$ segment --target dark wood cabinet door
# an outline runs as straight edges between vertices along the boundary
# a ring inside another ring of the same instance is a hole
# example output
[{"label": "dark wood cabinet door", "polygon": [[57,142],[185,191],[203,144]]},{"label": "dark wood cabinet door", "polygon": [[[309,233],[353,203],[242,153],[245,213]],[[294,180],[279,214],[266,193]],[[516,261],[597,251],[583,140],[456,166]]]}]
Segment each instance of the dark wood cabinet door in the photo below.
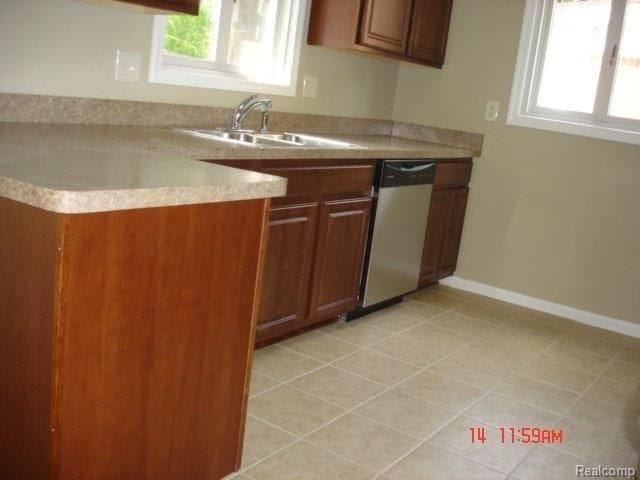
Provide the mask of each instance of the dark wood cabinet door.
[{"label": "dark wood cabinet door", "polygon": [[359,43],[366,46],[381,50],[398,54],[404,54],[407,46],[409,30],[409,25],[413,0],[365,0]]},{"label": "dark wood cabinet door", "polygon": [[414,0],[411,22],[411,29],[407,54],[414,59],[422,60],[436,66],[441,66],[444,62],[452,4],[452,0]]},{"label": "dark wood cabinet door", "polygon": [[358,294],[371,208],[371,198],[324,201],[321,207],[311,291],[311,299],[308,319],[313,322],[334,317],[355,308]]},{"label": "dark wood cabinet door", "polygon": [[268,241],[265,255],[262,286],[260,298],[256,341],[261,342],[267,341],[285,333],[299,328],[306,317],[312,263],[315,245],[318,209],[318,203],[307,203],[309,204],[288,205],[271,208],[268,225]]},{"label": "dark wood cabinet door", "polygon": [[434,190],[431,200],[425,243],[424,247],[421,267],[420,286],[423,286],[435,282],[438,278],[443,249],[451,210],[451,190]]},{"label": "dark wood cabinet door", "polygon": [[438,277],[441,278],[452,275],[456,268],[460,245],[469,191],[467,187],[450,190],[450,201],[449,218],[442,251],[442,255]]}]

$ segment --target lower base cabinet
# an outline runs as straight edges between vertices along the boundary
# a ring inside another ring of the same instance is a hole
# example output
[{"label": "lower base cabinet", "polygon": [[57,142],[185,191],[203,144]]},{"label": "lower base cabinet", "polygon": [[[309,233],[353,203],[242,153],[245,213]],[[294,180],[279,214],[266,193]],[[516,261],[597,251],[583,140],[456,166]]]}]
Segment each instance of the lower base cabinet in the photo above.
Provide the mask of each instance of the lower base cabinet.
[{"label": "lower base cabinet", "polygon": [[438,164],[436,168],[436,175],[429,213],[429,218],[421,266],[420,287],[433,283],[440,279],[453,275],[456,269],[469,191],[468,184],[471,173],[471,159],[466,162],[446,163]]},{"label": "lower base cabinet", "polygon": [[215,161],[229,166],[271,174],[287,178],[287,197],[273,199],[269,212],[267,240],[259,301],[256,337],[256,346],[260,347],[327,322],[354,309],[357,304],[372,206],[372,190],[376,161],[359,159],[298,159],[294,160],[237,160]]}]

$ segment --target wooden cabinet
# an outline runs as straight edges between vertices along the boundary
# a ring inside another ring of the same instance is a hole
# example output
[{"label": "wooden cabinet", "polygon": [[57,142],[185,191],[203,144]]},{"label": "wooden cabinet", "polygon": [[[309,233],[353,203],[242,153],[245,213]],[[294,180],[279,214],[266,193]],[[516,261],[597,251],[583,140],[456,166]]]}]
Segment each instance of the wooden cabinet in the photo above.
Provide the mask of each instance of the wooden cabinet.
[{"label": "wooden cabinet", "polygon": [[429,64],[443,65],[444,61],[453,0],[414,0],[411,21],[411,30],[409,38],[407,55],[412,58]]},{"label": "wooden cabinet", "polygon": [[420,286],[427,285],[453,274],[456,268],[469,191],[467,185],[470,179],[472,164],[469,160],[448,163],[444,162],[437,165],[425,242],[421,266]]},{"label": "wooden cabinet", "polygon": [[452,5],[452,0],[313,0],[310,20],[308,44],[374,53],[399,60],[428,65],[441,68],[444,62]]},{"label": "wooden cabinet", "polygon": [[240,467],[254,332],[258,286],[268,201],[264,199],[80,214],[57,214],[0,197],[0,266],[0,427],[0,479],[135,479],[144,480],[217,479],[225,477]]},{"label": "wooden cabinet", "polygon": [[257,326],[257,338],[276,337],[292,330],[302,327],[306,318],[311,270],[315,246],[318,211],[318,202],[303,204],[278,206],[270,209],[268,225],[268,239],[265,257]]},{"label": "wooden cabinet", "polygon": [[371,198],[358,198],[323,202],[320,214],[313,278],[311,286],[311,299],[308,317],[313,320],[322,320],[335,317],[356,307],[371,209]]},{"label": "wooden cabinet", "polygon": [[287,178],[287,197],[274,199],[270,208],[262,288],[260,295],[256,344],[262,346],[313,327],[354,309],[357,303],[372,203],[371,196],[376,162],[372,160],[352,159],[348,160],[336,159],[292,160],[231,160],[214,162],[234,167],[257,171]]},{"label": "wooden cabinet", "polygon": [[411,15],[411,0],[366,0],[360,36],[360,44],[386,51],[403,55],[406,49]]},{"label": "wooden cabinet", "polygon": [[79,0],[86,3],[90,3],[105,6],[109,6],[131,10],[136,12],[154,14],[160,14],[181,13],[185,14],[198,15],[201,0]]}]

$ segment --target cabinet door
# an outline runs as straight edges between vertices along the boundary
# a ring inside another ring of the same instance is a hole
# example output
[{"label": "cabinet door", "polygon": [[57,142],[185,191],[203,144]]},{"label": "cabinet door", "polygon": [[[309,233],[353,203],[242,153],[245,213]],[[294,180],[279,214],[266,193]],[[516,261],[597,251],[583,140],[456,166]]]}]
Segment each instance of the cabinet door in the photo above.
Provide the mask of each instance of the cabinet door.
[{"label": "cabinet door", "polygon": [[142,13],[169,14],[174,12],[195,15],[199,14],[200,0],[82,0],[84,2],[127,9]]},{"label": "cabinet door", "polygon": [[268,240],[265,256],[257,326],[257,341],[266,341],[298,328],[305,319],[308,302],[311,269],[315,244],[318,209],[318,203],[274,207],[270,209]]},{"label": "cabinet door", "polygon": [[365,8],[361,27],[360,44],[381,50],[398,54],[404,54],[407,46],[412,0],[365,0]]},{"label": "cabinet door", "polygon": [[452,4],[452,0],[415,0],[411,20],[411,32],[409,37],[408,56],[441,67],[444,61]]},{"label": "cabinet door", "polygon": [[445,239],[451,208],[451,190],[434,190],[432,196],[431,201],[425,242],[421,266],[420,287],[437,281]]},{"label": "cabinet door", "polygon": [[371,198],[325,201],[321,207],[314,264],[309,315],[310,320],[317,321],[335,317],[356,307],[371,209]]},{"label": "cabinet door", "polygon": [[438,277],[443,278],[452,275],[456,268],[460,245],[468,197],[469,189],[467,187],[450,190],[450,210],[448,223],[442,251],[442,255]]}]

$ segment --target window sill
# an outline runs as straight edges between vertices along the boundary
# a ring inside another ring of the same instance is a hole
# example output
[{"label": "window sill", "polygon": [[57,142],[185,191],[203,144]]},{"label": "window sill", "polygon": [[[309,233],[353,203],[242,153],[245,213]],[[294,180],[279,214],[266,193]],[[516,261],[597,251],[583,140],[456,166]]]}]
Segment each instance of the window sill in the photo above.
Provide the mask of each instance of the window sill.
[{"label": "window sill", "polygon": [[635,129],[619,125],[596,123],[540,114],[528,113],[524,113],[512,114],[510,111],[506,123],[509,125],[539,129],[582,136],[631,144],[640,145],[640,130]]},{"label": "window sill", "polygon": [[204,88],[247,92],[248,91],[265,94],[288,96],[292,97],[296,95],[296,85],[281,85],[261,83],[247,78],[235,73],[219,72],[208,70],[163,64],[151,66],[149,74],[149,82],[163,84]]}]

